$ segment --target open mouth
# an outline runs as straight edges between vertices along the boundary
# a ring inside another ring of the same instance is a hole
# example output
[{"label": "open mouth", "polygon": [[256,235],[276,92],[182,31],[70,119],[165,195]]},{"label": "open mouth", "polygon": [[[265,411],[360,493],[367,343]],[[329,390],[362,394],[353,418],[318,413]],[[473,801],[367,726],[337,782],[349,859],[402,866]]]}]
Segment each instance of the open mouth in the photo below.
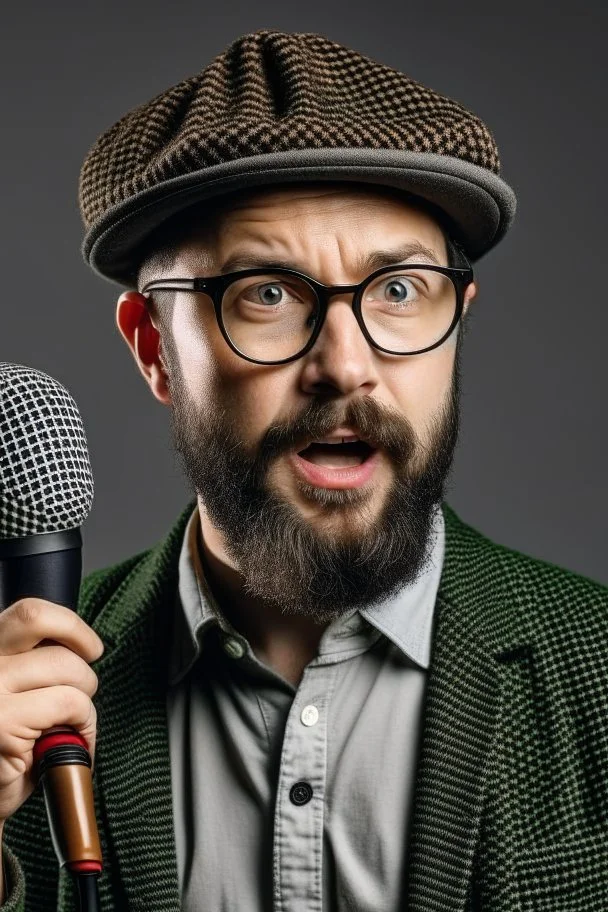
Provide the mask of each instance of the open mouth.
[{"label": "open mouth", "polygon": [[362,465],[376,450],[364,441],[359,440],[353,442],[337,443],[312,443],[298,453],[301,458],[310,463],[317,465],[335,469],[351,467]]}]

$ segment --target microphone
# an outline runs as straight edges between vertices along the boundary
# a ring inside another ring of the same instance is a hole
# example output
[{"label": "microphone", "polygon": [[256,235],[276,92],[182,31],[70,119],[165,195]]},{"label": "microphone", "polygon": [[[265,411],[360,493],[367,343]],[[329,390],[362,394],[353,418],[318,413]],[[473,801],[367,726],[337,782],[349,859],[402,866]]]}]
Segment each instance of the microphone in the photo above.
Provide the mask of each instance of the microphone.
[{"label": "microphone", "polygon": [[[45,373],[22,365],[0,362],[0,611],[24,597],[39,597],[76,610],[82,570],[80,527],[91,510],[94,488],[84,427],[76,404],[66,388]],[[103,866],[94,808],[90,756],[86,740],[70,726],[60,726],[43,733],[34,746],[34,760],[43,790],[53,845],[61,867],[66,866],[77,879],[81,895],[94,908],[96,903],[91,891]]]}]

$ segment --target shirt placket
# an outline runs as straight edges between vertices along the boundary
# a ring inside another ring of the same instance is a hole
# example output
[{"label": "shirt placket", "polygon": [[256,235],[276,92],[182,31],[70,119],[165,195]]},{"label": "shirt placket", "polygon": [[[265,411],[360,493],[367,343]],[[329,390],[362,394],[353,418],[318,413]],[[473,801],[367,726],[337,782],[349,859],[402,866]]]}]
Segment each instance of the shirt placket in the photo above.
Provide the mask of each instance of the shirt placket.
[{"label": "shirt placket", "polygon": [[336,665],[307,667],[304,673],[290,709],[284,733],[275,808],[273,858],[273,888],[275,912],[322,912],[323,885],[322,872],[324,815],[327,773],[326,765],[328,728],[328,712],[336,674]]}]

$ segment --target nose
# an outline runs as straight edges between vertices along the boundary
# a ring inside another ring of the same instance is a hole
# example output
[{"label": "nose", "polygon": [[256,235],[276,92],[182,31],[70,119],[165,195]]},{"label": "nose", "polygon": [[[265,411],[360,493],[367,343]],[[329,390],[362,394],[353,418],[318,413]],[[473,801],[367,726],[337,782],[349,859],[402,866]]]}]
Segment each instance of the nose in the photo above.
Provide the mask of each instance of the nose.
[{"label": "nose", "polygon": [[345,396],[354,394],[369,395],[378,383],[377,359],[375,351],[368,343],[358,323],[352,308],[352,292],[342,288],[333,293],[329,302],[323,327],[312,349],[304,356],[301,380],[304,391],[309,393],[332,392]]}]

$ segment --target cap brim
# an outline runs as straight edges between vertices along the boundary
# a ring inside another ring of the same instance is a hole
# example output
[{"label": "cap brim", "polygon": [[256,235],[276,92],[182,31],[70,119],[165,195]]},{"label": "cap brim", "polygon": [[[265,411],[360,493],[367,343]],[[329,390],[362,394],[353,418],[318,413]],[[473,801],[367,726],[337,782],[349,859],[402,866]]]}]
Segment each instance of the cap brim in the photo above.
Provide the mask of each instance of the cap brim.
[{"label": "cap brim", "polygon": [[115,205],[90,227],[83,244],[83,257],[98,274],[122,285],[133,285],[137,250],[148,235],[167,218],[196,203],[239,190],[290,182],[337,181],[359,182],[393,187],[419,197],[437,207],[446,215],[469,258],[474,262],[499,242],[513,221],[516,205],[515,194],[506,182],[489,170],[451,156],[395,150],[341,149],[309,149],[272,153],[237,159],[171,179]]}]

